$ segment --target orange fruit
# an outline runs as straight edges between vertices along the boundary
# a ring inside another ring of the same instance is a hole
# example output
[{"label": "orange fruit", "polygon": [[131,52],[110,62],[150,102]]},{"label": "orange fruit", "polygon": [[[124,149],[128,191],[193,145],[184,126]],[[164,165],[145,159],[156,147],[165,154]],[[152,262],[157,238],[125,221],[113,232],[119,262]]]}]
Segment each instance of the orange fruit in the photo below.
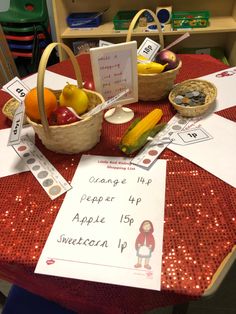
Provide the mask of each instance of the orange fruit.
[{"label": "orange fruit", "polygon": [[[40,121],[41,119],[38,106],[37,88],[32,88],[26,95],[24,100],[25,104],[25,110],[26,114],[31,120],[36,121]],[[49,117],[52,111],[54,111],[57,107],[57,101],[56,97],[53,92],[48,89],[49,88],[44,88],[44,96],[45,110],[47,118]]]}]

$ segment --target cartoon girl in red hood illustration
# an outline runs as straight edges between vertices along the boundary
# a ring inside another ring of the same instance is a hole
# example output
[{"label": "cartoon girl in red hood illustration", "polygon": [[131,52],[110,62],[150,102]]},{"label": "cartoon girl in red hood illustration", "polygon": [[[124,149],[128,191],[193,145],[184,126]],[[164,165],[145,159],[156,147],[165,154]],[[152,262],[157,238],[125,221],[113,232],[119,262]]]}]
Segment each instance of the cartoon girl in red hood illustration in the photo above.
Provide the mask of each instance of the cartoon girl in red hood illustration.
[{"label": "cartoon girl in red hood illustration", "polygon": [[147,269],[151,269],[151,267],[149,264],[152,252],[154,251],[155,245],[155,240],[153,234],[154,230],[152,222],[148,220],[144,220],[146,221],[143,221],[139,229],[140,233],[136,239],[135,246],[135,248],[137,252],[138,259],[137,264],[134,265],[134,267],[139,268],[142,266],[142,261],[143,257],[145,259],[144,263],[144,267]]}]

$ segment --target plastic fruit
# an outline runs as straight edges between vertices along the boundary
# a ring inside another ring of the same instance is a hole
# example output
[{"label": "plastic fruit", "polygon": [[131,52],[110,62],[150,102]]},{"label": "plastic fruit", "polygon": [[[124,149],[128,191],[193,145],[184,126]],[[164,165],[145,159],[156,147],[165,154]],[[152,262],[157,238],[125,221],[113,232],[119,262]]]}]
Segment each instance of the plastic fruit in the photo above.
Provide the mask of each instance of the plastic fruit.
[{"label": "plastic fruit", "polygon": [[137,65],[137,69],[139,74],[155,74],[163,72],[166,66],[167,66],[167,62],[165,65],[163,65],[159,63],[154,62],[151,62],[147,63],[138,63]]},{"label": "plastic fruit", "polygon": [[141,55],[138,55],[137,58],[138,62],[141,62],[141,64],[143,60],[144,62],[147,61],[148,63],[149,59]]},{"label": "plastic fruit", "polygon": [[73,108],[78,115],[82,114],[86,112],[88,108],[88,97],[86,93],[81,89],[76,86],[69,83],[67,83],[67,84],[63,89],[59,99],[60,106],[71,107]]},{"label": "plastic fruit", "polygon": [[95,90],[95,87],[93,82],[91,81],[85,81],[83,85],[84,88],[90,90]]},{"label": "plastic fruit", "polygon": [[167,63],[165,70],[166,71],[173,69],[177,67],[179,63],[179,61],[175,53],[169,50],[161,50],[157,55],[155,59],[155,61],[162,64],[166,64]]},{"label": "plastic fruit", "polygon": [[73,123],[78,121],[79,120],[76,115],[71,111],[74,109],[70,110],[69,108],[65,107],[57,107],[57,109],[56,109],[52,112],[51,113],[48,119],[49,126],[50,125],[61,125]]},{"label": "plastic fruit", "polygon": [[[27,116],[33,121],[37,122],[41,120],[38,105],[37,88],[32,88],[26,95],[24,100],[25,106],[25,111]],[[57,101],[56,97],[53,92],[46,88],[44,88],[44,99],[46,116],[49,117],[52,111],[56,109],[57,107]]]}]

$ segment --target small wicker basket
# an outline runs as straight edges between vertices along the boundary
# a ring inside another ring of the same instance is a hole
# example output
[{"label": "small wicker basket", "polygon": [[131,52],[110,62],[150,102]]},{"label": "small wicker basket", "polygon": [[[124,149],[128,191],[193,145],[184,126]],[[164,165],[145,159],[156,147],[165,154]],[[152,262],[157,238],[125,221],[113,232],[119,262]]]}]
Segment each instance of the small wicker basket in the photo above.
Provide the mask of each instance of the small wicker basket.
[{"label": "small wicker basket", "polygon": [[[50,150],[59,153],[73,154],[83,152],[88,150],[95,146],[99,142],[101,133],[103,117],[103,112],[94,115],[74,123],[65,125],[55,126],[49,126],[45,111],[44,102],[44,91],[43,91],[45,71],[48,59],[52,50],[57,46],[62,47],[68,55],[73,65],[76,76],[78,88],[82,88],[82,79],[79,65],[73,53],[69,47],[62,43],[51,43],[46,48],[43,53],[39,64],[37,82],[37,87],[39,110],[42,124],[39,124],[33,121],[27,116],[27,120],[32,126],[44,145]],[[89,101],[89,110],[95,107],[104,101],[103,97],[94,91],[83,89],[87,94]],[[61,91],[55,91],[55,94],[58,98]]]},{"label": "small wicker basket", "polygon": [[[187,80],[180,83],[175,86],[169,94],[168,99],[169,97],[169,100],[173,106],[180,114],[181,115],[185,117],[193,117],[198,116],[208,111],[213,104],[217,96],[217,89],[214,84],[208,81],[204,80],[197,79],[193,79],[191,80]],[[195,91],[203,92],[206,96],[204,104],[196,106],[185,106],[177,104],[174,101],[177,95],[182,95],[180,94],[188,92],[192,92]]]},{"label": "small wicker basket", "polygon": [[[12,98],[8,100],[4,105],[2,109],[2,113],[8,118],[11,120],[13,120],[15,112],[17,109],[19,105],[19,102],[14,98]],[[26,124],[27,122],[26,117],[25,115],[23,122],[23,124]]]},{"label": "small wicker basket", "polygon": [[[172,88],[174,84],[177,75],[182,65],[180,60],[178,66],[174,69],[166,71],[161,73],[155,74],[138,74],[138,94],[139,100],[148,101],[156,101],[166,97]],[[152,16],[156,24],[158,29],[159,40],[162,50],[164,47],[164,43],[163,34],[160,23],[155,13],[148,9],[142,9],[136,14],[130,24],[126,38],[126,42],[130,41],[133,30],[139,18],[145,11],[149,12]]]}]

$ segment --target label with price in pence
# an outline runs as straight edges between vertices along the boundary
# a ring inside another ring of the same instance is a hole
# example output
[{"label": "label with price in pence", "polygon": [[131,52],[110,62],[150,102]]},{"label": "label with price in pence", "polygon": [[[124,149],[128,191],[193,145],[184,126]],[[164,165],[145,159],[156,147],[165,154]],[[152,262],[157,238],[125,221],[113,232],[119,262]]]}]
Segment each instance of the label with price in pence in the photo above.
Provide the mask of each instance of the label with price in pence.
[{"label": "label with price in pence", "polygon": [[160,48],[160,44],[147,37],[145,39],[139,48],[137,52],[138,57],[140,55],[146,58],[150,61],[153,61],[157,53]]},{"label": "label with price in pence", "polygon": [[24,100],[27,93],[29,92],[30,88],[23,83],[18,77],[13,78],[13,79],[3,86],[3,90],[10,94],[14,98],[20,103],[18,107],[15,112],[13,119],[10,135],[9,134],[8,146],[14,145],[20,143],[20,140],[21,132],[23,124],[25,111]]},{"label": "label with price in pence", "polygon": [[192,129],[184,131],[178,132],[173,133],[172,137],[172,144],[179,145],[188,145],[205,141],[212,139],[213,139],[213,137],[201,127],[200,128]]}]

